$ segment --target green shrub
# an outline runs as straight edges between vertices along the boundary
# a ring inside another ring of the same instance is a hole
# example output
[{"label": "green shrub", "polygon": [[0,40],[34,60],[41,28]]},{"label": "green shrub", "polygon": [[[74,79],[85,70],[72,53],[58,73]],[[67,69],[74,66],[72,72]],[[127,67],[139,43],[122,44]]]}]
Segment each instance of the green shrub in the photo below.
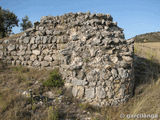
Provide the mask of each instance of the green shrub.
[{"label": "green shrub", "polygon": [[63,81],[58,69],[54,69],[50,74],[49,78],[45,81],[43,83],[44,86],[49,87],[62,87],[64,85],[64,81]]}]

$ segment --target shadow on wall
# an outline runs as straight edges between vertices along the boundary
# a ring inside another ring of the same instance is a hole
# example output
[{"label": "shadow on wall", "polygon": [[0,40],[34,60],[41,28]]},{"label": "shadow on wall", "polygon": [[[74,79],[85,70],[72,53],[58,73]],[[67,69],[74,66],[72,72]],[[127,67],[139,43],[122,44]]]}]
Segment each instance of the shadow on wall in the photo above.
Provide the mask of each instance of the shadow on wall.
[{"label": "shadow on wall", "polygon": [[146,84],[150,84],[154,83],[158,80],[160,73],[159,75],[160,71],[160,63],[159,63],[155,60],[149,60],[145,58],[140,57],[135,55],[134,62],[135,79],[135,84],[134,93],[136,89],[136,88],[140,87],[142,85]]}]

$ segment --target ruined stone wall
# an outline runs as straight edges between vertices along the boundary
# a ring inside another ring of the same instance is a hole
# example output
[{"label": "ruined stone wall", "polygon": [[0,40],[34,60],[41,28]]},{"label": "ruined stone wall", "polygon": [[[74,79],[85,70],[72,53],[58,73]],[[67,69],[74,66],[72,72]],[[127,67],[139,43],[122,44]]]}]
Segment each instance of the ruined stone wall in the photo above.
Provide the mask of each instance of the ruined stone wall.
[{"label": "ruined stone wall", "polygon": [[33,67],[38,68],[50,68],[59,67],[61,73],[65,82],[65,86],[72,89],[73,96],[85,102],[88,102],[92,104],[101,106],[106,105],[114,105],[125,101],[132,95],[134,82],[134,76],[132,64],[133,64],[133,40],[125,40],[124,37],[123,30],[117,26],[117,23],[112,21],[112,17],[109,15],[101,14],[79,13],[69,13],[62,16],[51,17],[53,16],[42,17],[41,21],[35,23],[33,28],[26,31],[19,37],[15,39],[7,39],[0,42],[0,59],[4,60],[13,65],[21,65]]}]

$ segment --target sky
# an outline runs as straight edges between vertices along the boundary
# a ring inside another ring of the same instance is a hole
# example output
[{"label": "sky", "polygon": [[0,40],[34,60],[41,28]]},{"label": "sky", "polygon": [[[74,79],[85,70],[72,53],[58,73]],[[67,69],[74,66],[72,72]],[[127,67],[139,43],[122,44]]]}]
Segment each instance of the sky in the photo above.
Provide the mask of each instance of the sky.
[{"label": "sky", "polygon": [[[53,15],[52,16],[62,15],[66,13],[73,12],[73,13],[78,12],[86,12],[90,11],[92,13],[98,13],[111,14],[115,22],[118,22],[118,26],[124,29],[125,38],[127,39],[143,33],[153,32],[160,31],[160,0],[0,0],[0,6],[4,9],[8,9],[13,12],[17,15],[21,22],[22,17],[23,17],[27,15],[32,22],[33,23],[36,21],[40,21],[40,18],[43,16]],[[20,32],[20,27],[17,27],[13,29],[14,33],[16,33]]]}]

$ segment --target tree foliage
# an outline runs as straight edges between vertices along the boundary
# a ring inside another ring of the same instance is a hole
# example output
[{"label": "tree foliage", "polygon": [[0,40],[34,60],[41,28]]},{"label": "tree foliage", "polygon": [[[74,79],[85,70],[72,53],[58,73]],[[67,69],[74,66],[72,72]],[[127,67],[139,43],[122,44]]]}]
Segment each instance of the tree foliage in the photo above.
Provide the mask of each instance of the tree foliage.
[{"label": "tree foliage", "polygon": [[31,22],[28,17],[29,16],[24,16],[26,17],[22,18],[22,23],[19,25],[23,28],[20,30],[25,31],[27,29],[32,27],[33,26]]},{"label": "tree foliage", "polygon": [[2,9],[0,6],[0,38],[6,37],[7,36],[11,34],[12,30],[13,27],[18,26],[18,23],[19,21],[16,15],[12,12],[11,12],[8,10]]}]

